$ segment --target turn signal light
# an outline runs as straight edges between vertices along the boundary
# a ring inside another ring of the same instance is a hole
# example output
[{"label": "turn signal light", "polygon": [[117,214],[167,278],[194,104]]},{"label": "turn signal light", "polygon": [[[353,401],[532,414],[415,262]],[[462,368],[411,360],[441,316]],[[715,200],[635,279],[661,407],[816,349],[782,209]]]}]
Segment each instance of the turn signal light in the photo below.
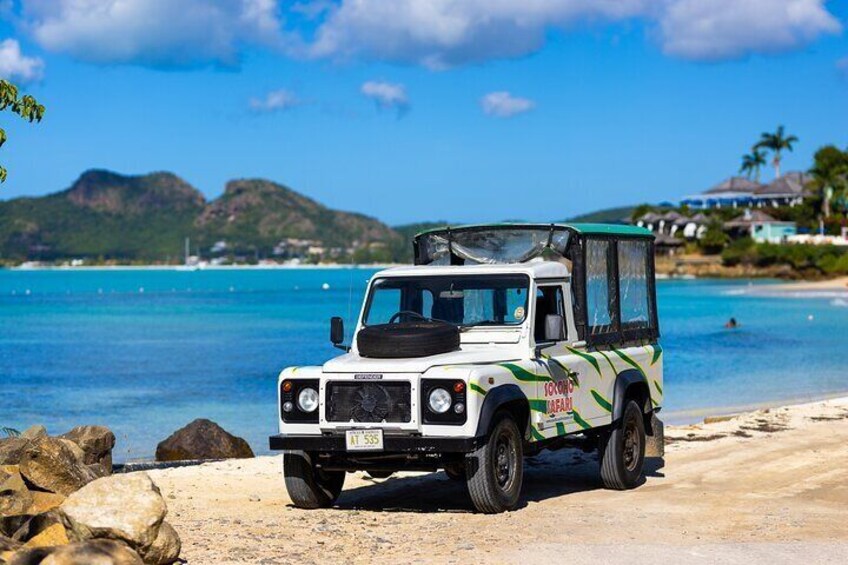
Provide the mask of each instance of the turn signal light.
[{"label": "turn signal light", "polygon": [[284,381],[282,388],[285,393],[291,392],[293,385],[291,381]]},{"label": "turn signal light", "polygon": [[465,384],[463,381],[459,381],[455,383],[453,387],[453,391],[458,394],[461,393],[465,390]]}]

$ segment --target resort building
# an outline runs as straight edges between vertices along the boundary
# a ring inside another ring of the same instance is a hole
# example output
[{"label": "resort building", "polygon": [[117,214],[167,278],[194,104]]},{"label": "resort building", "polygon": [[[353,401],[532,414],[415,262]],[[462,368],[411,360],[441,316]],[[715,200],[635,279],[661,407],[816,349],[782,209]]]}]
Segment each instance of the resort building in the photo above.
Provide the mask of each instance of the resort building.
[{"label": "resort building", "polygon": [[801,172],[789,172],[767,184],[760,184],[743,177],[732,177],[725,180],[701,194],[685,197],[680,203],[694,209],[745,208],[758,208],[788,206],[794,206],[800,204],[808,193],[807,185],[812,178],[809,174]]},{"label": "resort building", "polygon": [[724,228],[733,238],[749,236],[759,243],[784,243],[797,234],[797,227],[794,222],[780,221],[760,210],[746,210],[742,215],[724,224]]},{"label": "resort building", "polygon": [[651,212],[644,215],[637,219],[636,225],[643,227],[657,234],[689,240],[700,239],[706,230],[709,220],[703,213],[699,213],[694,216],[689,217],[673,211],[670,211],[663,214],[659,214]]}]

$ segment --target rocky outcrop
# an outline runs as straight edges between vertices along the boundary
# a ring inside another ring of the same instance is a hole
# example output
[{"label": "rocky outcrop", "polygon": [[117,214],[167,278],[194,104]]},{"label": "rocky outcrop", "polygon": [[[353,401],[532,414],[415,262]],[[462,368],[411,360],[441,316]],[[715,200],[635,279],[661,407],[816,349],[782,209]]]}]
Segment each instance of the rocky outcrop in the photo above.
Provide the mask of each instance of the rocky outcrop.
[{"label": "rocky outcrop", "polygon": [[29,443],[20,461],[20,472],[27,482],[41,490],[66,496],[86,485],[97,477],[78,457],[73,448],[65,444],[66,440],[58,438],[42,437]]},{"label": "rocky outcrop", "polygon": [[215,423],[206,419],[198,419],[177,431],[157,446],[156,455],[156,461],[205,460],[239,458],[253,458],[254,454],[248,443],[244,439],[232,435]]},{"label": "rocky outcrop", "polygon": [[17,467],[10,466],[0,471],[0,515],[7,516],[12,516],[25,514],[32,504],[33,499]]},{"label": "rocky outcrop", "polygon": [[115,434],[105,427],[101,426],[78,426],[59,437],[69,440],[79,446],[84,454],[83,462],[100,476],[110,475],[112,471],[112,451],[116,442]]},{"label": "rocky outcrop", "polygon": [[46,437],[48,434],[46,428],[42,425],[34,425],[24,431],[20,434],[20,438],[26,439],[30,440],[35,439],[42,437]]}]

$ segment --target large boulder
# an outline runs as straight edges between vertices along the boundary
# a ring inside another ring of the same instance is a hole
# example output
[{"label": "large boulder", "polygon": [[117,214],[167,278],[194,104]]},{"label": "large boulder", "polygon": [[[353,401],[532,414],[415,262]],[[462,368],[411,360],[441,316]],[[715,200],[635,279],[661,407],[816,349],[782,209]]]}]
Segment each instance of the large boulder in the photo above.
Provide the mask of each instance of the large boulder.
[{"label": "large boulder", "polygon": [[12,556],[17,549],[19,549],[21,544],[1,534],[0,535],[0,563],[6,563]]},{"label": "large boulder", "polygon": [[25,450],[20,463],[20,471],[26,481],[38,489],[67,496],[97,478],[96,474],[92,471],[81,461],[70,447],[66,445],[63,439],[47,437],[32,440]]},{"label": "large boulder", "polygon": [[206,419],[198,419],[177,431],[157,446],[156,455],[156,461],[204,460],[215,459],[246,458],[253,458],[254,454],[248,443],[243,439],[232,435],[215,423]]},{"label": "large boulder", "polygon": [[0,465],[18,465],[30,441],[24,438],[16,437],[0,439]]},{"label": "large boulder", "polygon": [[7,470],[0,471],[0,515],[5,516],[13,516],[26,514],[33,502],[33,498],[26,485],[20,473],[7,468]]},{"label": "large boulder", "polygon": [[90,539],[109,539],[121,541],[143,554],[151,549],[157,539],[168,508],[158,488],[145,472],[105,477],[95,480],[71,495],[60,507],[64,524],[68,531],[69,538],[75,541],[82,541]]},{"label": "large boulder", "polygon": [[84,542],[49,548],[41,548],[19,551],[10,558],[8,565],[143,565],[143,562],[137,553],[122,543],[111,540],[92,540]]},{"label": "large boulder", "polygon": [[112,451],[116,442],[115,434],[104,426],[79,426],[60,436],[75,443],[83,450],[85,463],[101,476],[111,475],[112,471]]}]

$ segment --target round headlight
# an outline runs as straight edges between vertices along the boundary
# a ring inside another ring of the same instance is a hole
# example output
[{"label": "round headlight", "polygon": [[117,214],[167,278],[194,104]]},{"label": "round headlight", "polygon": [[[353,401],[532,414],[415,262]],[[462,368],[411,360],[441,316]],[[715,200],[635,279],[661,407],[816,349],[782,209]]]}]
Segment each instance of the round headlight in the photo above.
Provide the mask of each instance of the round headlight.
[{"label": "round headlight", "polygon": [[428,402],[430,410],[438,414],[442,414],[448,411],[451,405],[451,396],[448,391],[442,388],[434,388],[429,395]]},{"label": "round headlight", "polygon": [[299,392],[297,403],[299,409],[304,412],[309,413],[317,409],[318,405],[318,392],[312,388],[305,388]]}]

